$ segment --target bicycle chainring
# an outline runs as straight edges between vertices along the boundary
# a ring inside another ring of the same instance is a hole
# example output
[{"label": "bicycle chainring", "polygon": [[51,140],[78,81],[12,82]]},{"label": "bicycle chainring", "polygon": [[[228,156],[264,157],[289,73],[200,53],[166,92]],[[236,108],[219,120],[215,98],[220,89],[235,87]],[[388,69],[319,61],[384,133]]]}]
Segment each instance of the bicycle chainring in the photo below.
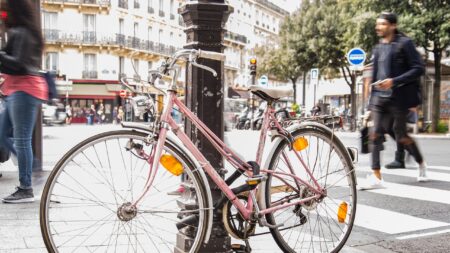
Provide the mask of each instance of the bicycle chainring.
[{"label": "bicycle chainring", "polygon": [[[255,229],[256,225],[255,223],[251,223],[243,218],[242,216],[229,200],[224,204],[222,211],[223,213],[223,221],[226,229],[231,236],[237,239],[244,240],[255,233]],[[243,195],[238,195],[237,198],[246,203],[247,201],[247,196]]]}]

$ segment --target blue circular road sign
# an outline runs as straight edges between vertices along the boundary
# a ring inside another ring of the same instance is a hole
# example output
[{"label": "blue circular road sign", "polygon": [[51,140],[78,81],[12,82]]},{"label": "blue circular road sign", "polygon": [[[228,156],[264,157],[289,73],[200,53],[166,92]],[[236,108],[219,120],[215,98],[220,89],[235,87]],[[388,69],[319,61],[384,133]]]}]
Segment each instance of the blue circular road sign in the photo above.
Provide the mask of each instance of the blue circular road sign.
[{"label": "blue circular road sign", "polygon": [[362,65],[365,61],[366,57],[366,53],[362,49],[358,48],[353,48],[348,52],[347,57],[348,62],[352,65]]}]

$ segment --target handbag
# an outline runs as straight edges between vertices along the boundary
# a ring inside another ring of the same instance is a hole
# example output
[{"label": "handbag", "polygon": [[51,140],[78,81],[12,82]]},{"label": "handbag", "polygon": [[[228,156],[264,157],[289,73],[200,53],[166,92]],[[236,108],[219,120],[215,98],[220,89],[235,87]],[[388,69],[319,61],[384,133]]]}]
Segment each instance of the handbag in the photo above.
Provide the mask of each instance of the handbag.
[{"label": "handbag", "polygon": [[43,74],[44,79],[45,79],[48,86],[48,100],[51,101],[58,98],[58,97],[55,80],[54,75],[54,74],[49,71],[44,71]]},{"label": "handbag", "polygon": [[367,126],[363,126],[360,131],[361,135],[360,140],[361,152],[362,154],[366,154],[370,152],[369,149],[369,127]]}]

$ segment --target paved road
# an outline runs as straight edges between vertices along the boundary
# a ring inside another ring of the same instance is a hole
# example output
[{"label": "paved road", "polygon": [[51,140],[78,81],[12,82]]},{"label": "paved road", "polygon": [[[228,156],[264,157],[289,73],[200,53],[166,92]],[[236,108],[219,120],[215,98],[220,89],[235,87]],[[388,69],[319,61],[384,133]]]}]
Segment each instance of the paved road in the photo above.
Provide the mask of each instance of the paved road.
[{"label": "paved road", "polygon": [[[384,170],[384,177],[389,188],[375,191],[358,192],[358,203],[355,226],[346,247],[342,252],[450,252],[450,197],[450,157],[447,149],[450,145],[450,138],[426,138],[420,137],[418,140],[429,165],[431,181],[426,183],[415,183],[416,166],[411,160],[406,170]],[[45,252],[39,229],[38,214],[39,202],[31,204],[13,205],[0,204],[0,252]],[[67,127],[44,127],[44,172],[34,175],[35,192],[39,195],[49,171],[62,154],[79,141],[95,133],[118,128],[117,126],[93,126],[76,125]],[[246,131],[235,131],[226,134],[227,139],[247,160],[253,160],[258,136],[256,132]],[[4,176],[0,180],[0,196],[10,193],[17,181],[17,173],[12,162],[0,165],[0,171],[4,171]],[[250,241],[255,252],[280,252],[269,236],[259,236]],[[360,155],[357,172],[358,181],[370,172],[368,155]],[[357,135],[345,133],[338,133],[347,146],[358,146]],[[384,161],[389,161],[393,158],[392,151],[394,144],[390,141],[385,145]]]}]

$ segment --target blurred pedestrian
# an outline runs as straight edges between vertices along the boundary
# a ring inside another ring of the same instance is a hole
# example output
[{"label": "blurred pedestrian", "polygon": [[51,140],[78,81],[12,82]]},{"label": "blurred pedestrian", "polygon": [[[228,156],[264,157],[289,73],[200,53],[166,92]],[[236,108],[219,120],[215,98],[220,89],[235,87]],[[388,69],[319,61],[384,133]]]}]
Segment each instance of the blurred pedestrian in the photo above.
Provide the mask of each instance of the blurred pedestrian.
[{"label": "blurred pedestrian", "polygon": [[65,108],[66,116],[66,124],[69,125],[71,124],[72,118],[72,110],[69,104],[67,104]]},{"label": "blurred pedestrian", "polygon": [[[0,117],[0,144],[5,146],[17,157],[19,170],[19,184],[14,193],[2,199],[6,203],[13,203],[34,202],[32,183],[32,176],[33,156],[31,140],[39,106],[42,102],[48,99],[48,88],[45,80],[39,73],[44,45],[38,12],[35,7],[36,5],[29,0],[6,0],[6,6],[1,8],[8,14],[4,20],[8,36],[7,43],[0,53],[0,69],[5,80],[1,87],[2,92],[6,95],[4,112]],[[12,128],[13,139],[8,138],[5,133]]]},{"label": "blurred pedestrian", "polygon": [[372,81],[379,84],[372,87],[370,106],[374,125],[370,134],[370,138],[372,142],[372,167],[373,173],[367,177],[366,184],[360,188],[365,189],[384,188],[380,167],[380,152],[383,148],[384,135],[386,132],[386,122],[393,120],[393,129],[396,140],[400,143],[412,154],[419,166],[418,181],[424,181],[427,179],[426,174],[426,164],[414,140],[407,134],[406,123],[406,118],[409,108],[417,106],[420,102],[418,97],[420,85],[419,78],[424,72],[424,65],[418,52],[412,40],[397,30],[397,17],[394,13],[384,12],[377,18],[376,25],[376,30],[377,34],[380,38],[380,43],[374,48],[373,71]]}]

